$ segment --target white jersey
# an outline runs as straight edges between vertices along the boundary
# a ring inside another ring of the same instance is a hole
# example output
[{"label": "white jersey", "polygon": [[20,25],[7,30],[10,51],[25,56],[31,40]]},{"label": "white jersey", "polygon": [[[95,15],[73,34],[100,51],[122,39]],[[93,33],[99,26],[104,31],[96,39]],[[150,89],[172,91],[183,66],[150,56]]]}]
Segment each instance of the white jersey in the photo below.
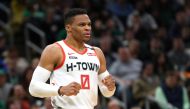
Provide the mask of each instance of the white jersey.
[{"label": "white jersey", "polygon": [[81,89],[77,95],[75,96],[58,96],[52,97],[52,104],[54,108],[59,109],[93,109],[96,104],[97,106],[98,88],[98,72],[100,67],[100,63],[98,58],[95,52],[94,48],[86,44],[85,43],[86,49],[82,52],[84,53],[79,53],[75,51],[72,47],[70,47],[63,41],[58,41],[57,44],[62,48],[62,52],[63,52],[65,56],[62,65],[57,67],[53,72],[50,79],[50,83],[59,86],[65,86],[74,81],[80,84],[81,84]]}]

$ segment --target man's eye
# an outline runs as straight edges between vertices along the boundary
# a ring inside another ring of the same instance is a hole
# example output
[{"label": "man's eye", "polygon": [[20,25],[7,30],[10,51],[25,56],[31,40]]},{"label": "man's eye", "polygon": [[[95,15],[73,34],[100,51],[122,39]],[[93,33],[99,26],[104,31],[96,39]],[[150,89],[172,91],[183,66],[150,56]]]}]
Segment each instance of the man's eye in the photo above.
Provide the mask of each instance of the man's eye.
[{"label": "man's eye", "polygon": [[85,26],[85,24],[81,23],[83,24],[79,24],[79,26]]}]

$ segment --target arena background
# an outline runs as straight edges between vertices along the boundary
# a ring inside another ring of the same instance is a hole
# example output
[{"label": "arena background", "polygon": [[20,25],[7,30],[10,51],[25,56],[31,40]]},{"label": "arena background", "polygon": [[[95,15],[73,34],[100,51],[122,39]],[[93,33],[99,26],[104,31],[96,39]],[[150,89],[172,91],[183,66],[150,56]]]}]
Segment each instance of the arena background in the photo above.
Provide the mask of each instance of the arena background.
[{"label": "arena background", "polygon": [[[189,105],[189,95],[190,89],[189,85],[190,73],[190,26],[190,0],[0,0],[0,109],[51,109],[50,98],[42,99],[31,97],[28,92],[28,87],[33,71],[37,65],[39,60],[40,54],[45,46],[54,42],[65,38],[66,34],[63,23],[63,15],[69,8],[83,8],[87,9],[92,21],[92,26],[93,30],[92,34],[92,38],[88,43],[101,48],[105,55],[109,72],[114,75],[117,82],[117,89],[115,95],[111,98],[105,98],[99,95],[99,103],[95,109],[156,109],[163,108],[159,105],[167,106],[167,109],[174,109]],[[160,94],[158,90],[161,86],[166,92],[164,96],[168,99],[165,101],[160,101]],[[174,87],[167,89],[166,81]],[[182,86],[187,93],[180,91]],[[166,93],[169,89],[172,93]],[[184,109],[190,109],[188,108],[181,108]]]}]

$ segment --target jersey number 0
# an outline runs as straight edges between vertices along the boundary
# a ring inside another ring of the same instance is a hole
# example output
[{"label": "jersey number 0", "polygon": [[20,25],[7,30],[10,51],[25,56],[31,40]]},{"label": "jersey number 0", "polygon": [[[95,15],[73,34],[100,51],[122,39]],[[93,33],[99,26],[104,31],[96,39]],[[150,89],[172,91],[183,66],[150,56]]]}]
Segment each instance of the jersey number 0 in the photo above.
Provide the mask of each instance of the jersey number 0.
[{"label": "jersey number 0", "polygon": [[90,89],[90,84],[89,75],[81,75],[81,89]]}]

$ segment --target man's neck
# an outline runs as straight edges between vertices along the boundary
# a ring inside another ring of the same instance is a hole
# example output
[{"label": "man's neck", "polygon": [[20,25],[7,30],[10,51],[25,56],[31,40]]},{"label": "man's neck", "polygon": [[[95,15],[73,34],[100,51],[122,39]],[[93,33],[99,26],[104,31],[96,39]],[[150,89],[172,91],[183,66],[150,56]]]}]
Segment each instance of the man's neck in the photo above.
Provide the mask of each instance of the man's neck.
[{"label": "man's neck", "polygon": [[68,36],[65,40],[66,44],[72,47],[73,48],[75,48],[78,52],[79,50],[79,52],[84,50],[85,49],[84,42],[80,42],[75,40],[76,39],[71,38]]}]

